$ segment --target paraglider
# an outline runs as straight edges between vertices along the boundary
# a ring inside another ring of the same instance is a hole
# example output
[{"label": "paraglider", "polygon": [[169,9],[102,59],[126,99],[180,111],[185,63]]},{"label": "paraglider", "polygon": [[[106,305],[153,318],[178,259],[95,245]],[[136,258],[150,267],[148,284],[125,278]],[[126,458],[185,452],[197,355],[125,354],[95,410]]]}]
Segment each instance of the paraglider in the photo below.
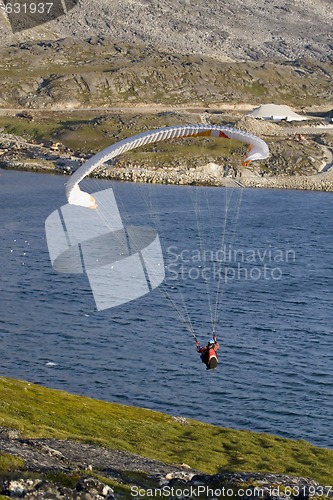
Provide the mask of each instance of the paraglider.
[{"label": "paraglider", "polygon": [[[200,348],[183,296],[179,302],[175,297],[176,290],[182,294],[182,286],[167,286],[166,281],[165,263],[158,232],[150,227],[126,225],[122,222],[124,214],[119,211],[112,189],[90,193],[81,190],[80,182],[105,163],[126,152],[145,145],[171,139],[209,137],[240,141],[249,147],[242,162],[243,166],[247,166],[253,161],[265,159],[269,156],[269,150],[265,141],[250,133],[230,127],[198,124],[167,127],[147,131],[122,140],[104,149],[82,164],[71,176],[66,185],[66,195],[68,203],[55,212],[47,219],[46,230],[50,256],[54,269],[63,272],[83,272],[87,274],[98,310],[114,307],[136,299],[158,288],[172,305],[183,323],[196,339],[197,351],[201,354],[208,369],[216,368],[218,362],[217,351],[219,345],[216,340],[216,327],[221,299],[222,260],[217,259],[211,264],[217,266],[214,274],[217,278],[215,306],[209,296],[209,308],[212,325],[212,342]],[[217,214],[217,223],[212,231],[217,233],[218,223],[223,225],[219,248],[223,248],[226,236],[226,223],[232,216],[237,224],[240,205],[241,195],[233,212],[227,196],[224,217]],[[198,198],[196,201],[196,215],[198,224],[200,214]],[[203,234],[200,230],[198,236],[202,246]],[[209,295],[207,278],[202,275]],[[182,304],[185,309],[184,314],[180,309]],[[208,224],[205,218],[204,227]],[[212,212],[208,218],[212,220]]]},{"label": "paraglider", "polygon": [[170,139],[196,137],[217,137],[237,140],[248,144],[249,150],[243,161],[243,165],[247,166],[251,161],[263,159],[269,157],[269,150],[267,145],[263,140],[252,134],[236,129],[230,127],[195,124],[161,128],[142,133],[120,141],[108,147],[95,155],[87,161],[73,173],[68,182],[66,188],[66,195],[69,203],[75,205],[96,209],[96,202],[93,196],[81,190],[79,185],[82,180],[101,165],[125,152],[139,147],[145,145]]},{"label": "paraglider", "polygon": [[218,364],[218,360],[217,351],[220,347],[220,346],[215,335],[209,340],[206,346],[201,347],[197,339],[196,344],[197,352],[201,354],[201,358],[202,362],[206,365],[207,369],[215,369]]}]

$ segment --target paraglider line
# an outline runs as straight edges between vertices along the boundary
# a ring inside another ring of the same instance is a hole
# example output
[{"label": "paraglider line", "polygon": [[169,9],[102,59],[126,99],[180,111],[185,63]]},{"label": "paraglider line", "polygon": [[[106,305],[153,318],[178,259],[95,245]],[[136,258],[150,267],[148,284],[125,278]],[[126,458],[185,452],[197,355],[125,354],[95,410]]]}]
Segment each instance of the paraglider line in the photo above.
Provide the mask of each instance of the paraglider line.
[{"label": "paraglider line", "polygon": [[81,243],[78,243],[79,252],[82,268],[84,273],[86,273],[87,272],[85,267],[84,258],[83,254],[82,247]]}]

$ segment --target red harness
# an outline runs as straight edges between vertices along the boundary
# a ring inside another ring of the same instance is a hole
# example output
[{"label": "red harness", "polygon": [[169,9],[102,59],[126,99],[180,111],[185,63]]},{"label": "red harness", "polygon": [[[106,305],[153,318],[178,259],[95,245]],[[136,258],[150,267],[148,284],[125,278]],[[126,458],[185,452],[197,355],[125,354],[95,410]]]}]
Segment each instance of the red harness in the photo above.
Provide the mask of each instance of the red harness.
[{"label": "red harness", "polygon": [[214,348],[210,348],[209,350],[208,348],[207,356],[207,360],[206,364],[209,364],[212,358],[216,358],[217,362],[218,361],[218,357],[216,352]]}]

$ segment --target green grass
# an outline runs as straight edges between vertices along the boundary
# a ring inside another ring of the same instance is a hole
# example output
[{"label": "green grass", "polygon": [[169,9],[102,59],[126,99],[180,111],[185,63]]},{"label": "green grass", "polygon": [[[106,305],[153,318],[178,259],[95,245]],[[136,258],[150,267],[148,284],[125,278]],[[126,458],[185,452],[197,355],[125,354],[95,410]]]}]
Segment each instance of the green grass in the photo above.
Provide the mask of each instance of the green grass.
[{"label": "green grass", "polygon": [[4,452],[0,452],[0,469],[1,473],[7,472],[11,472],[16,470],[23,469],[25,465],[25,462],[19,458]]},{"label": "green grass", "polygon": [[187,463],[192,467],[207,473],[238,471],[246,471],[284,473],[309,477],[328,485],[333,475],[333,450],[318,448],[302,440],[296,441],[265,434],[223,428],[190,420],[188,425],[177,423],[171,416],[154,411],[100,401],[38,386],[27,382],[4,378],[0,378],[0,425],[19,429],[25,437],[40,438],[74,439],[97,444],[110,448],[132,452],[169,463]]},{"label": "green grass", "polygon": [[253,83],[252,84],[248,89],[248,92],[252,94],[257,97],[261,97],[266,95],[267,91],[265,87],[265,86],[257,82]]},{"label": "green grass", "polygon": [[2,129],[4,133],[16,135],[20,136],[27,139],[33,139],[37,140],[50,139],[52,138],[54,133],[56,133],[59,128],[59,124],[55,121],[51,120],[41,120],[37,122],[29,122],[26,120],[15,117],[0,117],[0,129]]},{"label": "green grass", "polygon": [[149,166],[149,165],[162,167],[171,166],[189,166],[202,165],[211,162],[222,161],[223,158],[229,158],[231,154],[237,152],[240,159],[244,153],[244,145],[234,140],[209,138],[211,139],[192,139],[181,140],[170,140],[140,148],[126,153],[120,158],[120,162],[128,160],[138,165]]},{"label": "green grass", "polygon": [[75,488],[75,487],[81,476],[82,475],[78,472],[74,474],[73,473],[69,474],[65,472],[59,471],[50,471],[44,475],[45,479],[54,483],[60,484],[65,487],[71,488]]},{"label": "green grass", "polygon": [[[28,140],[40,141],[45,140],[51,140],[55,142],[60,142],[72,150],[80,150],[86,153],[96,152],[120,140],[143,131],[166,126],[177,125],[184,122],[184,117],[176,113],[164,114],[128,114],[124,117],[120,115],[87,115],[83,114],[69,116],[65,113],[60,113],[52,116],[35,115],[33,123],[16,117],[0,117],[0,127],[4,132],[20,136]],[[202,138],[162,142],[157,145],[153,145],[130,152],[123,156],[124,159],[139,161],[143,164],[151,159],[152,162],[169,164],[171,160],[178,161],[188,157],[192,158],[208,156],[215,158],[222,156],[229,156],[230,152],[240,147],[241,143],[225,139]]]}]

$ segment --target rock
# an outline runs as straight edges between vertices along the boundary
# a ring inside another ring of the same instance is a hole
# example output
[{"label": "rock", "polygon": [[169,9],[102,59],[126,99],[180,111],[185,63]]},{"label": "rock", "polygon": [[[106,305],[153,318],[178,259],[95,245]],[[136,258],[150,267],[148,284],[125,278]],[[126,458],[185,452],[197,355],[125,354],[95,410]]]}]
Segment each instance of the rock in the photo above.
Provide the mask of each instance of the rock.
[{"label": "rock", "polygon": [[279,474],[265,473],[250,473],[242,472],[240,473],[225,473],[213,475],[203,474],[193,475],[189,478],[175,474],[169,476],[168,486],[180,490],[192,491],[193,497],[200,497],[199,492],[201,492],[201,496],[207,496],[207,498],[212,499],[215,492],[218,497],[222,495],[217,492],[223,492],[222,497],[243,498],[248,500],[263,499],[285,499],[295,498],[304,500],[310,490],[313,494],[325,492],[328,496],[333,496],[329,490],[322,487],[316,482],[310,479]]},{"label": "rock", "polygon": [[170,481],[173,479],[179,479],[187,481],[190,481],[194,475],[194,473],[187,472],[181,471],[177,471],[179,472],[172,472],[168,473],[165,477],[166,480]]},{"label": "rock", "polygon": [[85,492],[90,495],[92,499],[101,499],[114,500],[114,493],[112,488],[105,484],[94,478],[85,478],[80,480],[77,484],[76,489],[79,492]]},{"label": "rock", "polygon": [[[173,416],[172,419],[178,423],[185,425],[189,425],[189,424],[188,420],[184,417],[180,416]],[[183,467],[186,464],[182,464]]]},{"label": "rock", "polygon": [[115,500],[114,493],[112,488],[94,478],[84,478],[77,483],[76,487],[72,488],[62,486],[48,481],[36,479],[0,480],[0,494],[8,495],[11,498],[18,499],[20,498],[46,500],[56,499],[73,500]]},{"label": "rock", "polygon": [[0,438],[3,438],[11,440],[15,439],[19,439],[21,432],[18,430],[5,427],[0,427]]}]

